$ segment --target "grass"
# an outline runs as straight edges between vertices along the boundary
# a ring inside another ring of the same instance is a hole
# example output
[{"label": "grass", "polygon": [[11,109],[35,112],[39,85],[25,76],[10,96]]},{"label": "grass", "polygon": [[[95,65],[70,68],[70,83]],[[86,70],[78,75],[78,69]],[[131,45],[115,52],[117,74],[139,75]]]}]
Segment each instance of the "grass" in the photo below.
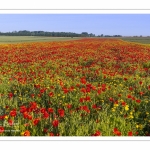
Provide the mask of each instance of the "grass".
[{"label": "grass", "polygon": [[124,37],[120,39],[123,39],[121,40],[132,42],[146,44],[150,44],[150,37]]},{"label": "grass", "polygon": [[32,42],[42,42],[57,41],[65,41],[78,39],[80,38],[74,37],[75,38],[67,37],[50,37],[34,36],[0,36],[0,44],[11,43],[17,43]]},{"label": "grass", "polygon": [[[15,43],[33,42],[42,42],[57,41],[64,41],[73,40],[80,39],[80,37],[73,37],[75,38],[67,37],[51,37],[35,36],[0,36],[0,44]],[[124,37],[118,38],[117,36],[117,39],[120,39],[124,41],[139,43],[144,44],[150,44],[150,37]],[[108,37],[104,37],[102,38],[106,38]],[[115,37],[110,37],[113,38]]]}]

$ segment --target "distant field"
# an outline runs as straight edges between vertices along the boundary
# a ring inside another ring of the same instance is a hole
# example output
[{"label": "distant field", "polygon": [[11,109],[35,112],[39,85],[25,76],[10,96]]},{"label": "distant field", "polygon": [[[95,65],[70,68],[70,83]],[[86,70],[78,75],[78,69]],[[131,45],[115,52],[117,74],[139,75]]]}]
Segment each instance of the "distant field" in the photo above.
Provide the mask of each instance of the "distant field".
[{"label": "distant field", "polygon": [[146,44],[150,44],[150,37],[125,37],[121,38],[122,40],[126,41],[139,43]]},{"label": "distant field", "polygon": [[71,40],[80,39],[75,37],[74,38],[68,37],[47,37],[33,36],[0,36],[0,44],[5,43],[15,43],[30,42],[38,42],[42,41],[40,42],[53,41],[60,41]]},{"label": "distant field", "polygon": [[[73,37],[75,38],[67,37],[50,37],[34,36],[0,36],[0,44],[11,43],[17,43],[32,42],[42,42],[57,41],[61,41],[76,40],[81,38],[79,37]],[[121,39],[125,41],[140,43],[145,44],[150,44],[150,37],[120,37],[122,38],[117,37],[114,39]],[[104,37],[102,38],[106,38],[108,37]],[[110,37],[113,38],[115,37]]]}]

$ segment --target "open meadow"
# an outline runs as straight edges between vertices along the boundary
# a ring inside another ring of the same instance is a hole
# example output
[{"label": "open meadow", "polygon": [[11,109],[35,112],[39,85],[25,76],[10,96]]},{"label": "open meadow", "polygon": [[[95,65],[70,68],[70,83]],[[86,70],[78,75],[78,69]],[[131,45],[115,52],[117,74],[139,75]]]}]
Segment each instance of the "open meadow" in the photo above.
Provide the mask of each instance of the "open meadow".
[{"label": "open meadow", "polygon": [[12,44],[16,43],[20,43],[33,42],[42,42],[57,41],[62,41],[71,40],[80,39],[76,37],[72,38],[70,37],[48,37],[42,36],[44,37],[40,36],[0,36],[0,44],[4,44],[8,43],[6,44],[11,43],[9,44],[13,43]]},{"label": "open meadow", "polygon": [[125,41],[133,42],[137,43],[148,44],[150,45],[150,37],[123,37],[119,38]]},{"label": "open meadow", "polygon": [[142,44],[126,41],[116,38],[90,38],[80,39],[70,38],[69,39],[62,38],[55,41],[47,42],[51,38],[41,37],[25,37],[21,39],[15,37],[9,39],[0,38],[0,66],[0,135],[3,136],[150,136],[150,44]]}]

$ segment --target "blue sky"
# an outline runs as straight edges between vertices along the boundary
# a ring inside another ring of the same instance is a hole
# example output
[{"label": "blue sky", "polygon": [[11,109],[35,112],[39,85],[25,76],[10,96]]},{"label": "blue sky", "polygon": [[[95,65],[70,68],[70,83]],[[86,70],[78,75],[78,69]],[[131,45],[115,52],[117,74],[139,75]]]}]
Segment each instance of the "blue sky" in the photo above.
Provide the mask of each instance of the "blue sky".
[{"label": "blue sky", "polygon": [[92,33],[96,35],[102,35],[100,34],[109,35],[117,35],[130,36],[137,35],[150,36],[150,14],[0,14],[0,32],[7,32],[23,30],[35,31],[39,31],[60,32],[73,32],[78,33],[85,32]]}]

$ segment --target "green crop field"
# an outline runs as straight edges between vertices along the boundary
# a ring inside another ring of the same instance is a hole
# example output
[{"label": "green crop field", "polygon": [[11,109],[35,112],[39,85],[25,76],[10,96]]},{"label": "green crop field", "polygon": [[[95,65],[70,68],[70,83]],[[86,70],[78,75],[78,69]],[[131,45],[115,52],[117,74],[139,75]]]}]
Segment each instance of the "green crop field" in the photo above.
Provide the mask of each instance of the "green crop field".
[{"label": "green crop field", "polygon": [[121,38],[122,40],[126,41],[139,43],[146,44],[150,44],[150,37],[125,37]]},{"label": "green crop field", "polygon": [[[0,36],[0,44],[7,43],[18,43],[33,42],[42,42],[57,41],[64,41],[73,40],[80,39],[80,37],[73,37],[75,38],[67,37],[51,37],[35,36]],[[122,37],[120,38],[119,36],[119,39],[123,39],[121,40],[132,42],[146,44],[150,44],[150,37]],[[113,38],[118,39],[118,37],[110,37]],[[102,38],[106,38],[108,37],[104,37]]]},{"label": "green crop field", "polygon": [[73,38],[69,37],[50,37],[34,36],[0,36],[0,42],[1,44],[6,43],[17,43],[32,42],[44,42],[48,41],[46,42],[51,41],[64,41],[71,40],[80,39],[76,37]]}]

